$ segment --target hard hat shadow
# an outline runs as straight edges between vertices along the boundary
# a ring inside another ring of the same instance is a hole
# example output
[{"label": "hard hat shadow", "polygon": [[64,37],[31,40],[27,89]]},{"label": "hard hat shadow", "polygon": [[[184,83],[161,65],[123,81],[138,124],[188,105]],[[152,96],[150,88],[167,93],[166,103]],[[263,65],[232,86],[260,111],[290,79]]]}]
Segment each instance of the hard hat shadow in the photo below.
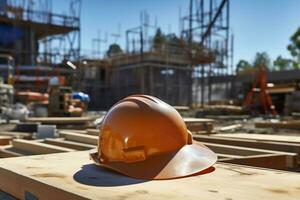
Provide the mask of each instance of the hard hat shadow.
[{"label": "hard hat shadow", "polygon": [[105,187],[116,186],[129,185],[147,182],[148,180],[137,179],[128,177],[121,174],[108,169],[94,164],[89,164],[87,165],[83,165],[82,169],[78,171],[73,175],[73,179],[79,183],[92,186],[100,186]]},{"label": "hard hat shadow", "polygon": [[[89,165],[84,165],[81,170],[80,170],[73,175],[73,179],[77,182],[85,185],[94,186],[104,187],[121,186],[127,185],[138,184],[150,181],[152,180],[137,179],[126,176],[119,173],[103,167],[95,165],[96,164],[87,164]],[[208,174],[215,171],[215,167],[210,167],[206,169],[194,174],[185,177],[175,178],[173,179],[177,179],[190,177],[203,175]],[[158,181],[162,181],[164,180],[160,180]]]}]

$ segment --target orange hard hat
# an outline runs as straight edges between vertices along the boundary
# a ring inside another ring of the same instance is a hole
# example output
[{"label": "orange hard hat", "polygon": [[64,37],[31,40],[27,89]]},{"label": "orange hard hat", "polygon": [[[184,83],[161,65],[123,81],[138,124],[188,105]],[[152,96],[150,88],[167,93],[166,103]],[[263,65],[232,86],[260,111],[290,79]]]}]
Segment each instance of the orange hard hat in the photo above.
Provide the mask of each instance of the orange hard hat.
[{"label": "orange hard hat", "polygon": [[144,95],[132,95],[116,103],[108,112],[103,120],[99,137],[98,149],[89,154],[96,164],[109,168],[131,177],[143,179],[167,179],[183,177],[198,173],[210,167],[217,161],[217,155],[205,146],[199,143],[193,143],[192,136],[179,113],[171,106],[155,97]]}]

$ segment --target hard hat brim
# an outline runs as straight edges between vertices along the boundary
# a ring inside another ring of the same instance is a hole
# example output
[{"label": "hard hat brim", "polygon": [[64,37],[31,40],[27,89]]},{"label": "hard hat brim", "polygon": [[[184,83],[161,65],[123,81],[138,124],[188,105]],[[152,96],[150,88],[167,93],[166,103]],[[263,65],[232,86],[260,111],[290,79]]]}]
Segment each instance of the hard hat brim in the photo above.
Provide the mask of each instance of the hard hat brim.
[{"label": "hard hat brim", "polygon": [[98,159],[97,152],[91,154],[91,158],[94,160],[95,164],[114,170],[120,173],[128,176],[134,178],[149,180],[170,179],[184,177],[200,173],[202,171],[212,166],[217,160],[217,155],[212,151],[204,145],[199,143],[193,143],[195,144],[186,145],[177,151],[163,154],[155,155],[147,158],[146,160],[132,163],[128,163],[117,161],[110,161],[104,164],[100,163]]}]

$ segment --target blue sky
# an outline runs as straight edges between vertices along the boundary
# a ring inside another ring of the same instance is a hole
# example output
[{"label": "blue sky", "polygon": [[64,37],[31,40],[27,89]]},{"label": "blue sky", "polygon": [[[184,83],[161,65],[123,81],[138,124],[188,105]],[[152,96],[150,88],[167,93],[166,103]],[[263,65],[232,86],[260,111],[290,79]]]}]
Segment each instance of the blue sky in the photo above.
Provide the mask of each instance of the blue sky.
[{"label": "blue sky", "polygon": [[[271,59],[275,59],[279,54],[289,58],[289,53],[286,49],[290,37],[300,25],[300,0],[230,0],[230,23],[235,37],[234,54],[234,62],[236,63],[241,59],[252,61],[256,52],[266,51],[270,55]],[[82,38],[82,49],[91,49],[91,40],[97,36],[97,31],[100,30],[103,32],[107,31],[109,35],[109,43],[114,42],[114,38],[110,36],[110,33],[118,33],[118,24],[121,24],[121,32],[122,36],[118,42],[123,46],[125,39],[125,30],[132,27],[139,25],[139,19],[140,11],[146,9],[149,14],[153,23],[156,15],[158,21],[158,25],[166,32],[170,31],[178,33],[178,16],[179,7],[181,7],[183,13],[187,13],[188,4],[189,0],[109,0],[82,0],[81,22]],[[68,0],[53,0],[53,6],[54,10],[60,13],[69,11]]]}]

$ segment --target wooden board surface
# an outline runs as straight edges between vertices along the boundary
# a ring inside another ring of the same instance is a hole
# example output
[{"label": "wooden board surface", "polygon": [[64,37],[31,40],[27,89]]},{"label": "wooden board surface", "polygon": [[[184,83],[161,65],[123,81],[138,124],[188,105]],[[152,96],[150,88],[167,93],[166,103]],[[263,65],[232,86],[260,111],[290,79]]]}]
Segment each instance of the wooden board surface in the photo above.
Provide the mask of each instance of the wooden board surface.
[{"label": "wooden board surface", "polygon": [[300,174],[273,170],[265,170],[229,164],[215,164],[215,171],[207,174],[186,178],[172,180],[158,181],[149,181],[133,179],[123,176],[93,165],[89,159],[87,150],[82,152],[77,152],[14,158],[4,159],[0,160],[0,189],[20,199],[24,199],[25,192],[29,193],[40,199],[46,200],[61,199],[83,200],[90,199],[94,200],[105,199],[118,199],[122,200],[141,199],[149,200],[158,199],[171,199],[180,200],[184,199],[195,200],[203,199],[210,200],[226,199],[247,200],[267,199],[278,200],[300,199]]}]

